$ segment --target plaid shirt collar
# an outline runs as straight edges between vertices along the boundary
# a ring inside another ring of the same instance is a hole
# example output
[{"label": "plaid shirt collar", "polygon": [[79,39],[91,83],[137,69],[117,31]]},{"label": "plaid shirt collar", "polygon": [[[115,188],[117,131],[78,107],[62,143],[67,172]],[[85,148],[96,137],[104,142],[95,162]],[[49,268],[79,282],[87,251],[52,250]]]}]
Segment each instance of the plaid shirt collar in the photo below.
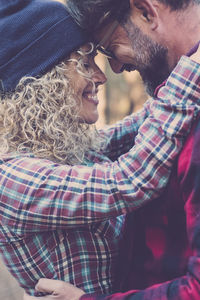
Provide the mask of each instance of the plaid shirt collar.
[{"label": "plaid shirt collar", "polygon": [[[198,43],[194,44],[196,45],[192,47],[186,55],[187,56],[189,57],[196,52],[199,46],[200,42],[199,40]],[[156,88],[154,92],[154,96],[157,97],[157,95],[161,87],[163,87],[166,83],[167,79],[164,81],[157,87]]]}]

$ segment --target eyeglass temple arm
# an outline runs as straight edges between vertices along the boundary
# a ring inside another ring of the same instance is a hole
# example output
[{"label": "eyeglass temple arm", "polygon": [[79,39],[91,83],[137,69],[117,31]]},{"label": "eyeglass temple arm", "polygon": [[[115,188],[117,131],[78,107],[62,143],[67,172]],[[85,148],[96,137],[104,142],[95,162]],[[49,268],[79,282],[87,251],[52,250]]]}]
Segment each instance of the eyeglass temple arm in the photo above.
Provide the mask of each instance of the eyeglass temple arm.
[{"label": "eyeglass temple arm", "polygon": [[99,46],[104,46],[104,44],[112,34],[115,30],[119,24],[117,20],[115,20],[112,24],[107,31],[107,32],[104,36],[103,38],[98,45]]}]

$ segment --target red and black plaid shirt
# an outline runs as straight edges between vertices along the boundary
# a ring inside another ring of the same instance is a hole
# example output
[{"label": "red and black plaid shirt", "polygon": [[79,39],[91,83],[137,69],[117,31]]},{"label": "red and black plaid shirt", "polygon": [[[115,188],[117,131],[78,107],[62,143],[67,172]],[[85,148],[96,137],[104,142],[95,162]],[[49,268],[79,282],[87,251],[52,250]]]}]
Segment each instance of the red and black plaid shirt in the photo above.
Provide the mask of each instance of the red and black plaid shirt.
[{"label": "red and black plaid shirt", "polygon": [[[200,120],[198,120],[192,130],[179,157],[174,165],[168,186],[162,196],[147,205],[136,212],[129,214],[126,218],[124,239],[121,242],[121,250],[116,272],[117,274],[116,293],[109,295],[86,294],[81,297],[82,300],[110,300],[114,299],[123,300],[200,300]],[[188,56],[192,55],[197,49],[199,45],[199,41],[191,50],[188,54]],[[160,86],[156,89],[156,94],[159,92]]]},{"label": "red and black plaid shirt", "polygon": [[110,295],[88,295],[82,296],[82,299],[92,299],[149,300],[189,300],[200,299],[200,120],[194,127],[173,169],[170,181],[162,197],[150,203],[136,212],[129,215],[126,222],[126,234],[122,242],[121,251],[117,273],[118,275],[118,281],[116,285],[116,290],[121,292]]}]

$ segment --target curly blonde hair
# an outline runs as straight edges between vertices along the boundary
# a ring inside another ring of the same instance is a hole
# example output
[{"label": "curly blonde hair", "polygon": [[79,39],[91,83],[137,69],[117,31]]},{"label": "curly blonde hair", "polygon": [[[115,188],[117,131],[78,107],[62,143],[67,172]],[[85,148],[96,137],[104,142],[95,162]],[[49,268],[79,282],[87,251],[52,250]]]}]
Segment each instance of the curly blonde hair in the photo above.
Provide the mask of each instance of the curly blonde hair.
[{"label": "curly blonde hair", "polygon": [[[69,62],[73,60],[69,60],[62,62],[56,66],[49,72],[39,78],[29,77],[22,78],[16,88],[15,92],[6,94],[1,96],[0,119],[0,153],[18,152],[22,153],[32,152],[36,157],[47,158],[56,162],[73,165],[84,161],[85,153],[90,150],[98,151],[101,147],[103,140],[99,137],[94,125],[89,125],[80,120],[79,115],[80,105],[77,104],[76,96],[75,96],[67,74],[70,66]],[[83,63],[80,58],[76,63],[78,72],[84,76],[82,65]],[[77,53],[82,56],[89,54],[79,50]],[[91,52],[93,51],[93,47],[91,43]],[[84,75],[90,80],[89,75]]]}]

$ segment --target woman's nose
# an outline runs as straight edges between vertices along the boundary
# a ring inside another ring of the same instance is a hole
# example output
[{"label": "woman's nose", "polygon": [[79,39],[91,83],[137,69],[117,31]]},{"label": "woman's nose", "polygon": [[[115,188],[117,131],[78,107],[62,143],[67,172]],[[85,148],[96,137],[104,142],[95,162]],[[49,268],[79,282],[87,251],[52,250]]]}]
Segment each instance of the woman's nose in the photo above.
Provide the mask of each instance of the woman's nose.
[{"label": "woman's nose", "polygon": [[102,70],[98,67],[97,67],[93,75],[93,79],[96,84],[101,85],[105,84],[105,83],[107,80],[107,78],[103,71],[100,71]]}]

